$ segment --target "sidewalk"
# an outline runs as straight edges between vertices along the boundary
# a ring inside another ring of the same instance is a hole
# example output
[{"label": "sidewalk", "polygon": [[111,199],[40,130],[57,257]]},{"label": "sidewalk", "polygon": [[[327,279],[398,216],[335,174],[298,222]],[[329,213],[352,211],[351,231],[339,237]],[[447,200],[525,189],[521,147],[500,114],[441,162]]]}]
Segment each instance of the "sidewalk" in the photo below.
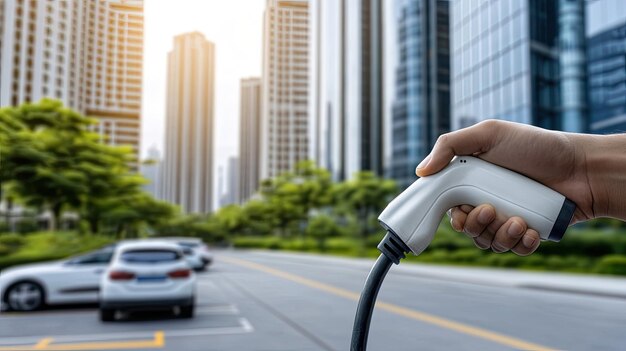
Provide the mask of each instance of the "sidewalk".
[{"label": "sidewalk", "polygon": [[[591,275],[545,272],[532,272],[507,269],[484,268],[408,263],[401,263],[400,265],[392,267],[392,273],[397,274],[406,274],[440,280],[455,281],[490,286],[494,286],[544,290],[607,297],[622,298],[626,299],[626,278],[610,276]],[[357,267],[364,270],[369,270],[373,263],[374,259],[352,258],[347,258],[307,253],[289,253],[258,250],[253,250],[254,253],[271,257],[282,257],[286,259],[309,261],[320,261],[347,266]]]}]

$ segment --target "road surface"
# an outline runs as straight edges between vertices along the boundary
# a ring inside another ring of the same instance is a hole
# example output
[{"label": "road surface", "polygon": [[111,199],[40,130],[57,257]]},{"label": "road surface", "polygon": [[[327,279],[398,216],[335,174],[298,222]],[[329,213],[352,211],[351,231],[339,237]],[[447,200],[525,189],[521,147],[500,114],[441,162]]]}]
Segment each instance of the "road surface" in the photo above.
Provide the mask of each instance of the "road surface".
[{"label": "road surface", "polygon": [[[112,323],[100,323],[94,307],[49,310],[25,314],[0,313],[0,350],[16,349],[59,350],[108,350],[112,349],[149,350],[348,350],[357,298],[369,268],[360,261],[315,256],[251,251],[225,251],[216,253],[216,263],[199,276],[197,316],[192,320],[184,320],[165,313],[143,313]],[[371,327],[369,350],[511,350],[515,349],[626,350],[626,299],[607,296],[577,294],[456,281],[407,273],[393,266],[382,287]]]}]

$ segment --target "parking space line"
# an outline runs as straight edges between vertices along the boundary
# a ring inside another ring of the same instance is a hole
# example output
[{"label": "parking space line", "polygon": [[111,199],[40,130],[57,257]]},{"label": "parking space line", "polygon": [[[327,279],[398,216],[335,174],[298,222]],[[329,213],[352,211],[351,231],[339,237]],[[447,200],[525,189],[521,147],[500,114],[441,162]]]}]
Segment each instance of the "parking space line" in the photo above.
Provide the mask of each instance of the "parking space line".
[{"label": "parking space line", "polygon": [[[219,335],[240,334],[253,332],[254,328],[246,318],[242,317],[238,319],[238,326],[228,327],[185,329],[165,331],[161,330],[154,332],[152,339],[142,340],[128,340],[128,339],[145,337],[147,332],[119,333],[102,334],[82,335],[71,335],[52,337],[48,337],[41,340],[34,346],[24,344],[32,342],[33,338],[14,338],[10,340],[3,339],[2,342],[9,342],[15,345],[6,345],[0,346],[0,351],[32,351],[37,350],[60,351],[89,350],[141,349],[146,348],[164,348],[166,336],[169,338],[177,337]],[[51,343],[55,340],[62,343]]]},{"label": "parking space line", "polygon": [[207,306],[203,307],[199,306],[196,307],[196,313],[204,315],[211,315],[234,314],[239,314],[239,310],[236,305],[229,304],[231,305],[215,306]]},{"label": "parking space line", "polygon": [[[545,346],[529,342],[513,337],[440,317],[386,302],[378,301],[376,304],[376,308],[411,319],[423,322],[460,333],[487,340],[502,345],[516,349],[550,351],[555,350]],[[303,285],[341,297],[355,301],[359,300],[360,295],[352,291],[283,271],[257,263],[245,260],[229,257],[221,257],[222,261],[243,267],[263,272]]]},{"label": "parking space line", "polygon": [[26,351],[35,350],[61,351],[96,350],[136,349],[155,348],[162,348],[165,344],[165,337],[163,331],[157,331],[154,334],[152,339],[142,340],[137,340],[105,342],[69,343],[64,343],[52,344],[53,338],[46,338],[41,340],[40,342],[33,346],[21,346],[23,345],[6,346],[0,347],[0,350]]}]

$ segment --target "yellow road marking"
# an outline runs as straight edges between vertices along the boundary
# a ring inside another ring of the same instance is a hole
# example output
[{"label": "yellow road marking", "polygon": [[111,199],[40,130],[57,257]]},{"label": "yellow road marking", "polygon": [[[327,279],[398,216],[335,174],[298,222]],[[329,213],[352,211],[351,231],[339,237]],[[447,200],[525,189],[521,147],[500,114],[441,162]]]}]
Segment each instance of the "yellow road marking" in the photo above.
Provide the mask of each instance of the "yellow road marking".
[{"label": "yellow road marking", "polygon": [[[390,303],[380,301],[376,303],[376,308],[412,319],[431,324],[436,326],[490,341],[499,344],[517,349],[543,351],[555,351],[555,350],[545,346],[529,342],[513,337],[484,329],[457,322]],[[292,281],[306,286],[355,301],[358,301],[360,295],[351,291],[320,282],[249,261],[233,258],[222,257],[221,260],[237,265],[260,271]]]},{"label": "yellow road marking", "polygon": [[53,340],[53,338],[44,338],[37,343],[34,348],[37,349],[45,349]]},{"label": "yellow road marking", "polygon": [[154,339],[155,347],[163,347],[165,344],[164,332],[162,331],[156,331],[154,335]]},{"label": "yellow road marking", "polygon": [[154,335],[153,339],[146,340],[124,341],[102,342],[68,343],[50,344],[52,342],[52,338],[43,339],[34,346],[6,346],[0,347],[0,350],[5,351],[18,351],[51,350],[55,351],[94,350],[144,349],[151,348],[163,348],[165,344],[165,337],[163,331],[156,331]]}]

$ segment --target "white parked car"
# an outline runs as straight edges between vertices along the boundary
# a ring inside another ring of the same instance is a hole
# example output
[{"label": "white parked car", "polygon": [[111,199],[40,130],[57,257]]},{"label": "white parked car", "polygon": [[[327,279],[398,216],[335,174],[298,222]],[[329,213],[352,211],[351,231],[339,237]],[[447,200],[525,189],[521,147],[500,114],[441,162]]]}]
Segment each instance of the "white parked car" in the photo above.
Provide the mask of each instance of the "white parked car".
[{"label": "white parked car", "polygon": [[213,256],[207,246],[200,238],[186,237],[164,237],[157,239],[174,242],[182,248],[186,258],[193,269],[197,271],[203,271],[213,262]]},{"label": "white parked car", "polygon": [[17,311],[30,311],[39,309],[45,305],[63,304],[94,303],[98,302],[98,294],[101,277],[108,265],[113,253],[113,248],[105,248],[96,251],[64,260],[18,266],[7,269],[0,272],[0,295],[2,308]]},{"label": "white parked car", "polygon": [[113,321],[117,310],[134,310],[157,309],[178,307],[180,311],[180,316],[186,318],[193,317],[195,301],[196,278],[185,258],[181,247],[174,243],[163,241],[147,240],[145,241],[128,242],[117,245],[110,265],[102,277],[100,293],[100,316],[102,321]]}]

